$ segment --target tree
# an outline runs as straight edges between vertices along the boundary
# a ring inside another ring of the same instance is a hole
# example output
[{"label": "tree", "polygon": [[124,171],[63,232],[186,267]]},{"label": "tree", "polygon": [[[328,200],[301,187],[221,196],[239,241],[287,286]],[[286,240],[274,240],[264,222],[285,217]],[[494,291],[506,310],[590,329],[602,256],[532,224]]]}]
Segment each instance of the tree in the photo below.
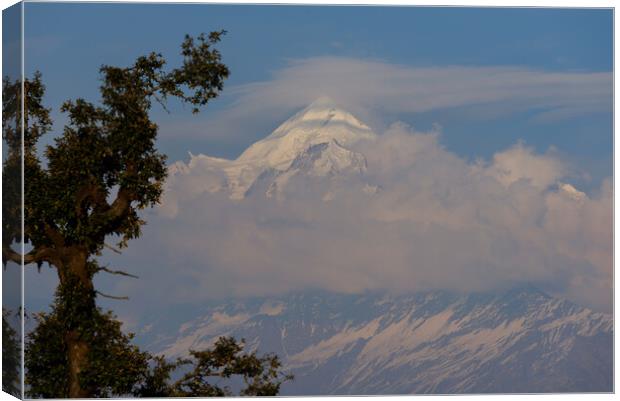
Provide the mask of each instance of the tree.
[{"label": "tree", "polygon": [[[90,368],[94,350],[89,340],[93,322],[101,318],[95,300],[97,295],[103,295],[94,288],[93,277],[99,272],[121,273],[98,265],[96,259],[106,245],[106,238],[114,238],[121,249],[131,239],[139,237],[144,222],[139,215],[140,210],[153,206],[159,201],[166,173],[165,158],[155,147],[157,127],[148,116],[154,99],[165,107],[168,97],[176,97],[192,105],[193,112],[197,112],[221,91],[230,71],[221,61],[221,54],[214,47],[225,32],[219,31],[193,38],[187,35],[182,45],[183,64],[178,68],[165,71],[166,60],[159,54],[153,53],[138,58],[132,66],[126,68],[102,66],[101,105],[97,106],[83,99],[65,102],[60,110],[68,114],[69,123],[54,144],[45,147],[45,164],[38,157],[36,147],[39,138],[51,129],[49,110],[43,106],[42,100],[45,88],[38,73],[32,79],[23,81],[24,110],[22,115],[22,83],[3,80],[3,136],[9,148],[3,171],[6,183],[3,194],[3,264],[9,261],[40,266],[45,263],[56,269],[60,283],[55,309],[63,312],[58,321],[42,319],[43,327],[58,332],[67,366],[67,392],[69,397],[93,397],[96,390],[83,384],[80,376]],[[24,255],[14,250],[11,245],[22,240],[21,221],[21,183],[14,178],[21,175],[21,145],[22,119],[23,123],[24,194],[23,239],[32,249]]]},{"label": "tree", "polygon": [[[235,376],[242,378],[244,387],[239,391],[239,395],[246,396],[274,396],[278,394],[282,383],[293,379],[292,375],[283,374],[280,370],[281,364],[278,357],[270,354],[259,358],[255,352],[249,353],[244,353],[245,341],[237,342],[233,337],[222,337],[217,340],[212,349],[197,351],[190,351],[191,358],[179,359],[172,363],[167,362],[163,357],[152,357],[153,365],[145,376],[144,381],[134,391],[134,395],[140,397],[206,397],[229,396],[234,395],[229,386],[222,387],[212,383],[211,378],[222,378],[229,379]],[[188,366],[190,370],[177,381],[171,381],[171,373],[178,368],[182,368]]]},{"label": "tree", "polygon": [[81,325],[81,339],[89,344],[88,357],[79,374],[79,386],[92,397],[102,398],[130,394],[136,384],[143,380],[151,356],[130,343],[134,334],[124,334],[121,330],[121,324],[110,312],[104,313],[98,306],[93,310],[78,312],[72,307],[80,307],[80,302],[67,302],[73,295],[71,285],[60,285],[57,291],[51,313],[40,313],[35,316],[37,327],[28,335],[25,354],[27,395],[33,398],[70,398],[71,382],[70,365],[68,349],[69,345],[65,333],[74,323],[71,315],[89,313],[88,321]]},{"label": "tree", "polygon": [[[256,352],[244,353],[244,341],[238,342],[230,337],[223,337],[217,340],[212,349],[190,352],[191,357],[169,362],[161,356],[154,356],[131,344],[132,334],[124,334],[121,330],[121,324],[110,312],[104,313],[98,307],[90,320],[89,329],[84,338],[89,342],[90,357],[80,376],[80,385],[94,398],[131,396],[140,397],[206,397],[234,395],[229,386],[219,386],[211,382],[212,378],[229,379],[236,377],[242,378],[244,387],[239,391],[240,395],[270,396],[277,395],[283,382],[291,380],[292,376],[281,373],[281,363],[276,355],[257,356]],[[72,311],[62,309],[68,304],[62,300],[66,295],[61,287],[57,293],[53,309],[50,313],[37,314],[38,326],[29,336],[26,349],[27,395],[33,398],[68,398],[70,389],[69,376],[69,363],[66,350],[68,345],[63,334]],[[170,378],[177,369],[183,369],[187,372],[175,382]]]}]

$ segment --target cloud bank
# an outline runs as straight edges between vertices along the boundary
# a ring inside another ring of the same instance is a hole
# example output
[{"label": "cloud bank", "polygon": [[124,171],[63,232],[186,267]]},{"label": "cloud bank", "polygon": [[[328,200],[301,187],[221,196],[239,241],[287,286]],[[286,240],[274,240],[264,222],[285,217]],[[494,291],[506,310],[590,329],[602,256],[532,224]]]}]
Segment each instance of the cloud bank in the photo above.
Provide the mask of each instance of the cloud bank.
[{"label": "cloud bank", "polygon": [[[138,266],[139,282],[123,281],[115,292],[129,293],[150,287],[152,297],[166,296],[168,300],[193,302],[216,297],[261,295],[313,288],[344,292],[357,292],[378,289],[400,292],[428,289],[448,289],[462,291],[485,291],[503,288],[524,282],[532,282],[549,291],[600,310],[610,311],[612,295],[612,183],[605,179],[596,193],[586,194],[566,183],[571,173],[570,168],[552,150],[540,155],[521,143],[497,153],[489,160],[468,161],[441,147],[439,132],[419,132],[402,124],[393,124],[375,141],[360,142],[355,149],[365,155],[368,161],[367,178],[381,186],[379,193],[370,196],[354,186],[342,186],[328,202],[319,195],[292,197],[279,201],[258,197],[233,202],[224,193],[209,193],[207,184],[211,173],[199,164],[186,175],[170,177],[162,206],[146,217],[148,223],[142,239],[132,244],[120,260]],[[174,198],[173,213],[168,202]]]},{"label": "cloud bank", "polygon": [[550,72],[521,67],[444,66],[416,67],[388,63],[384,61],[337,57],[314,57],[305,59],[292,60],[283,68],[274,72],[269,80],[226,88],[223,97],[233,100],[228,108],[199,122],[181,123],[175,122],[173,127],[163,127],[162,132],[178,135],[202,137],[208,133],[210,138],[217,137],[224,141],[236,141],[244,137],[255,137],[258,133],[256,127],[264,128],[272,122],[284,119],[294,110],[305,106],[320,96],[327,95],[377,130],[382,131],[387,128],[383,116],[400,114],[458,110],[475,119],[491,119],[512,113],[529,112],[536,121],[546,121],[571,118],[599,112],[612,112],[612,72]]}]

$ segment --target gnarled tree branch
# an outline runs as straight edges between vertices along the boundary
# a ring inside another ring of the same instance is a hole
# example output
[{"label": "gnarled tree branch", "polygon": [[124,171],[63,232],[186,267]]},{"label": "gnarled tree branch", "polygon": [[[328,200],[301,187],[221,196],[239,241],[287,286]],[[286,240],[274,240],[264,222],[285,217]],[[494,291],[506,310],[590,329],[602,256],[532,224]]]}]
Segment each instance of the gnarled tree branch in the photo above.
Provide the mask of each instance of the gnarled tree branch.
[{"label": "gnarled tree branch", "polygon": [[47,236],[51,239],[54,244],[56,248],[60,248],[64,247],[65,243],[65,239],[63,235],[58,231],[58,229],[47,223],[44,224],[44,229]]},{"label": "gnarled tree branch", "polygon": [[83,204],[86,200],[90,200],[97,209],[103,210],[107,210],[110,206],[107,201],[105,193],[101,190],[100,186],[94,184],[90,184],[83,187],[76,195],[76,204],[75,209],[78,216],[82,215],[83,210],[82,208]]},{"label": "gnarled tree branch", "polygon": [[20,253],[14,251],[8,246],[3,246],[2,255],[3,253],[3,262],[5,265],[8,261],[12,261],[18,264],[21,264],[23,259],[24,265],[35,263],[39,264],[45,262],[56,265],[56,266],[60,265],[58,252],[54,249],[49,247],[43,247],[29,252],[22,256]]},{"label": "gnarled tree branch", "polygon": [[125,188],[121,188],[118,192],[117,197],[106,211],[102,213],[101,218],[106,223],[102,226],[103,232],[108,232],[112,230],[122,221],[123,217],[127,216],[131,209],[131,202],[135,199],[135,194],[131,191]]}]

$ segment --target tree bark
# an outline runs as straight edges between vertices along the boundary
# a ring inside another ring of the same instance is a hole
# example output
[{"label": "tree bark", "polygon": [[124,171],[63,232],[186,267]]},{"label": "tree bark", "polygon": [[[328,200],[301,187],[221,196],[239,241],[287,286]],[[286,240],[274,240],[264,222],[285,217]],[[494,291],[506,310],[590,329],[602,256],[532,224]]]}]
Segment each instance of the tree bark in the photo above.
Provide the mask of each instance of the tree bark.
[{"label": "tree bark", "polygon": [[79,334],[73,330],[68,332],[67,333],[65,338],[67,345],[69,369],[69,394],[69,398],[89,398],[93,396],[88,389],[83,388],[79,380],[81,372],[87,363],[88,359],[89,346],[85,341],[80,339]]},{"label": "tree bark", "polygon": [[[77,310],[84,311],[86,318],[93,315],[96,307],[92,275],[88,270],[87,265],[88,254],[86,250],[76,247],[63,249],[63,267],[57,267],[61,285],[75,285],[75,278],[78,278],[80,297],[73,296],[63,301],[70,303],[78,303],[81,305],[68,305],[70,310]],[[90,322],[83,322],[84,316],[75,316],[76,321],[71,320],[71,327],[66,327],[65,340],[67,347],[67,355],[69,375],[68,380],[69,398],[93,398],[93,392],[80,384],[80,374],[86,367],[89,361],[90,344],[81,336],[79,327]]]}]

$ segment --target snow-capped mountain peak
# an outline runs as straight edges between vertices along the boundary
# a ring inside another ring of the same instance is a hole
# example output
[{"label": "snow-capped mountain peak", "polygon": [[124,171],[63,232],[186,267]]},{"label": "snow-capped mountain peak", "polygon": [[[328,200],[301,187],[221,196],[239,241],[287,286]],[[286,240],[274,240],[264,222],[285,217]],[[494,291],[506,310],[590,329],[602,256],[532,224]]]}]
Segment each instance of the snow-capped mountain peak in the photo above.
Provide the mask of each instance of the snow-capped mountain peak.
[{"label": "snow-capped mountain peak", "polygon": [[[362,137],[367,136],[374,136],[370,128],[350,113],[339,106],[329,98],[325,97],[321,97],[299,112],[279,126],[269,137],[270,138],[285,136],[291,134],[298,134],[302,132],[297,130],[302,127],[313,129],[320,129],[324,127],[332,128],[337,125],[346,125],[351,130],[350,134],[357,134]],[[332,137],[337,137],[339,132],[332,132]],[[351,139],[356,140],[355,135],[351,135]]]},{"label": "snow-capped mountain peak", "polygon": [[263,164],[281,170],[286,170],[297,156],[311,146],[336,140],[342,146],[347,147],[360,140],[367,139],[374,139],[376,136],[369,127],[347,111],[337,107],[335,103],[328,98],[320,98],[299,112],[279,126],[273,133],[252,145],[238,157],[237,162],[251,162],[257,164]]},{"label": "snow-capped mountain peak", "polygon": [[[283,190],[287,188],[289,181],[299,178],[303,180],[302,185],[306,187],[310,184],[308,180],[327,178],[332,179],[339,177],[355,177],[359,178],[366,170],[367,166],[366,158],[360,153],[349,150],[340,145],[336,139],[332,139],[328,142],[324,142],[309,146],[306,150],[301,153],[293,160],[288,169],[281,173],[272,179],[265,193],[268,197],[273,197],[275,194],[279,200],[283,198]],[[330,190],[323,194],[324,199],[329,199]],[[329,179],[327,184],[334,184]]]},{"label": "snow-capped mountain peak", "polygon": [[[374,140],[377,136],[367,125],[326,97],[321,97],[280,125],[273,133],[250,146],[236,160],[229,160],[203,155],[192,155],[188,164],[179,161],[170,167],[170,175],[189,174],[192,167],[197,165],[202,171],[213,175],[212,183],[204,188],[209,192],[226,191],[231,199],[243,199],[251,192],[256,193],[256,188],[264,188],[264,195],[269,197],[276,192],[280,194],[292,177],[326,177],[331,178],[341,175],[359,175],[365,171],[366,161],[365,156],[351,149],[352,145],[361,140]],[[264,181],[273,180],[269,184]]]}]

